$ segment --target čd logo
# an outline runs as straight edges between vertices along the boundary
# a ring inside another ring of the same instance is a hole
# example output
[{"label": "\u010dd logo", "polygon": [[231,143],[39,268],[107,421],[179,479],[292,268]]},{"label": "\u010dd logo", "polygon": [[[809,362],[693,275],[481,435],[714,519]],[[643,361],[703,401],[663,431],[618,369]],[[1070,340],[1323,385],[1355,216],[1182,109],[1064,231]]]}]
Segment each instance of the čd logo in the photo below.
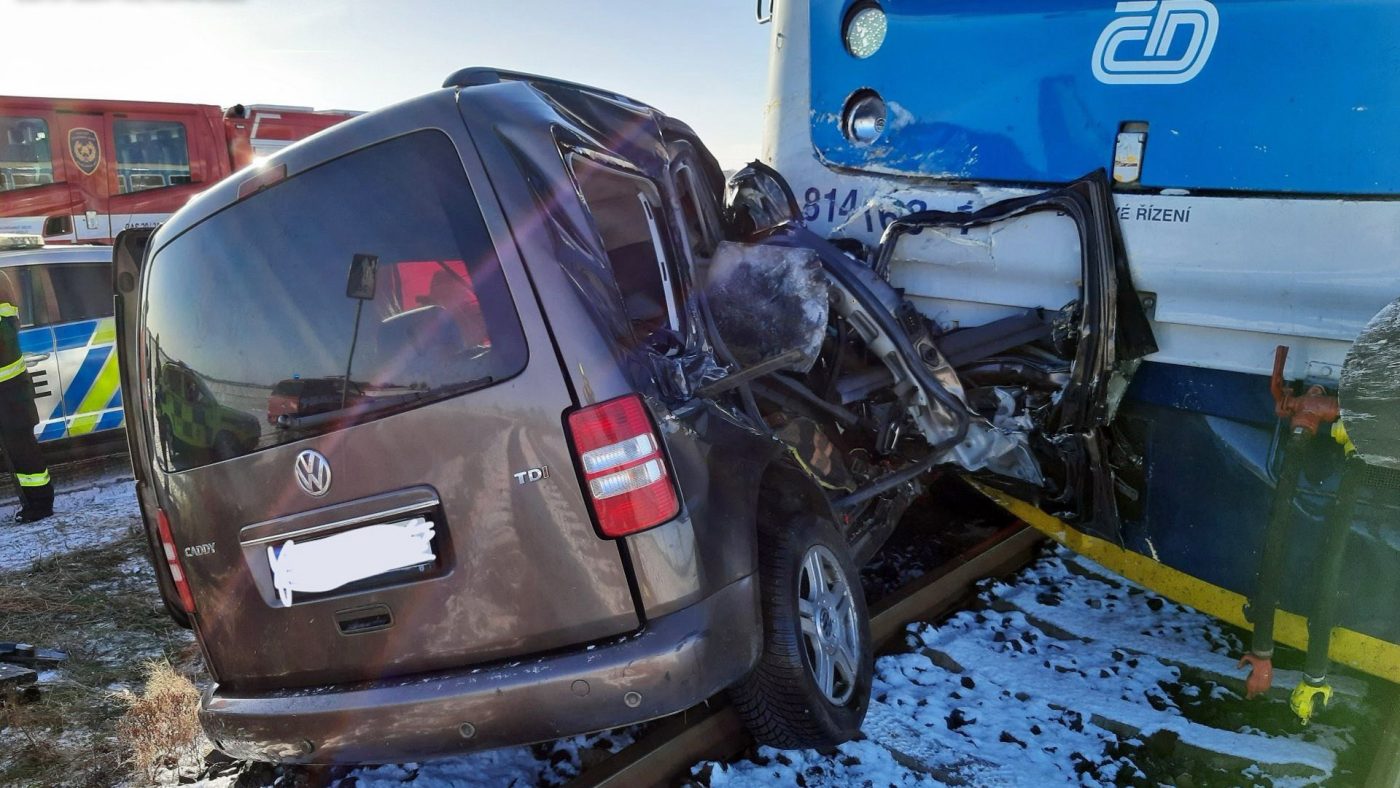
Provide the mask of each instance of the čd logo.
[{"label": "\u010dd logo", "polygon": [[1099,36],[1093,54],[1092,68],[1095,78],[1105,84],[1178,84],[1188,82],[1199,74],[1209,58],[1216,40],[1219,24],[1217,8],[1207,0],[1125,0],[1116,4],[1118,16],[1107,25]]}]

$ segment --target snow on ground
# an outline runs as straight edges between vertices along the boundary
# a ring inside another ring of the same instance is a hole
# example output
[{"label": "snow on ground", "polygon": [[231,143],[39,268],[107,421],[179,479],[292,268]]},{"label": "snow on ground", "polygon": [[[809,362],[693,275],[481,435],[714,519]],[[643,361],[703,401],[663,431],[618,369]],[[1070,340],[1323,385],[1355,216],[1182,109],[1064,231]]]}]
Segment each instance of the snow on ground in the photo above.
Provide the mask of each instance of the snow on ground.
[{"label": "snow on ground", "polygon": [[[1102,578],[1070,570],[1065,552],[1041,560],[1010,583],[990,583],[981,595],[982,609],[961,612],[939,625],[911,624],[906,635],[907,652],[880,658],[862,740],[841,745],[834,754],[758,749],[754,757],[729,764],[703,763],[692,768],[692,778],[716,787],[799,784],[807,786],[956,784],[986,786],[1157,784],[1175,782],[1183,773],[1209,784],[1304,785],[1328,778],[1336,763],[1336,752],[1352,744],[1349,732],[1317,721],[1305,733],[1267,734],[1246,725],[1218,726],[1194,720],[1204,715],[1184,698],[1233,695],[1230,690],[1163,659],[1123,648],[1114,640],[1131,634],[1174,656],[1202,653],[1210,661],[1234,645],[1214,620],[1116,580],[1106,569],[1091,567]],[[1074,634],[1046,631],[1018,608],[1060,611],[1061,620],[1074,622]]]},{"label": "snow on ground", "polygon": [[[113,785],[127,778],[142,786],[149,780],[130,777],[129,751],[116,738],[118,725],[128,707],[119,692],[143,689],[147,660],[167,661],[198,676],[201,664],[190,633],[175,626],[163,609],[143,536],[128,463],[119,456],[83,460],[50,468],[58,487],[54,517],[21,527],[0,521],[0,640],[30,642],[67,653],[68,659],[54,666],[42,666],[37,677],[38,702],[15,705],[0,704],[0,785]],[[0,481],[0,515],[12,510],[15,492]]]},{"label": "snow on ground", "polygon": [[[1313,785],[1332,777],[1338,753],[1354,743],[1350,730],[1321,721],[1304,730],[1272,722],[1233,723],[1216,708],[1226,703],[1261,710],[1261,701],[1248,706],[1237,696],[1238,671],[1220,666],[1239,642],[1215,620],[1162,599],[1060,549],[1008,582],[985,583],[977,605],[938,624],[911,624],[906,634],[905,651],[878,659],[873,697],[861,738],[829,751],[782,751],[761,747],[733,763],[699,763],[690,770],[691,784],[730,787],[783,785],[824,786],[974,785],[979,786],[1085,786],[1174,784],[1285,786]],[[527,747],[517,747],[431,762],[337,770],[330,784],[358,788],[560,785],[641,734],[635,728]],[[228,788],[232,774],[200,784],[209,788]],[[1073,626],[1072,633],[1045,623],[1048,617]],[[1141,653],[1149,647],[1164,657]]]},{"label": "snow on ground", "polygon": [[538,747],[514,747],[428,763],[362,768],[349,773],[341,784],[358,788],[395,788],[406,783],[421,788],[457,788],[461,786],[510,786],[561,785],[581,773],[583,768],[613,752],[617,752],[634,741],[633,728],[573,737]]},{"label": "snow on ground", "polygon": [[130,471],[109,471],[95,478],[85,477],[73,488],[65,489],[59,470],[55,469],[57,488],[54,516],[36,523],[14,524],[8,519],[18,504],[0,508],[0,572],[25,569],[38,560],[74,550],[108,544],[137,531],[141,526]]},{"label": "snow on ground", "polygon": [[[1062,551],[1067,568],[1082,575],[1069,588],[1078,597],[1067,604],[1059,592],[1046,589],[1043,583],[1015,585],[997,594],[997,604],[1022,611],[1038,623],[1074,636],[1109,642],[1122,649],[1155,656],[1221,679],[1238,679],[1241,683],[1249,671],[1238,666],[1238,655],[1244,652],[1243,643],[1215,620],[1119,580],[1110,571],[1085,558]],[[1335,676],[1332,682],[1343,703],[1355,703],[1365,696],[1364,684],[1344,676]],[[1273,683],[1275,696],[1283,699],[1302,678],[1301,672],[1275,667]],[[1093,612],[1086,617],[1085,607]]]},{"label": "snow on ground", "polygon": [[[1338,753],[1353,744],[1353,730],[1331,724],[1331,714],[1304,730],[1280,724],[1287,710],[1268,721],[1220,713],[1219,707],[1258,709],[1239,698],[1239,676],[1230,654],[1240,650],[1238,639],[1213,619],[1159,598],[1061,549],[1008,582],[984,583],[978,604],[940,623],[910,625],[902,652],[879,658],[872,701],[861,738],[828,752],[785,752],[762,747],[731,763],[700,763],[691,768],[691,781],[712,786],[976,785],[983,786],[1157,784],[1189,775],[1199,784],[1307,785],[1333,775]],[[363,788],[562,784],[641,735],[635,727],[531,746],[511,748],[424,763],[336,769],[332,783]],[[0,572],[25,569],[43,558],[115,541],[141,528],[129,474],[116,464],[60,487],[54,519],[27,526],[0,525]],[[253,765],[229,764],[205,769],[201,787],[287,783],[288,771]],[[94,649],[96,663],[127,658],[150,649],[127,649],[121,632],[95,632],[112,650]],[[132,554],[118,566],[114,586],[151,572],[143,556]],[[1336,688],[1354,708],[1366,697],[1363,683],[1339,676]],[[43,684],[61,681],[61,669],[44,671]],[[1292,685],[1281,670],[1276,685]]]},{"label": "snow on ground", "polygon": [[[979,786],[1089,786],[1166,784],[1288,786],[1313,785],[1332,777],[1339,752],[1354,744],[1351,730],[1319,721],[1303,731],[1286,725],[1287,709],[1266,723],[1257,716],[1231,718],[1218,709],[1223,705],[1278,711],[1279,702],[1246,704],[1238,695],[1239,672],[1225,664],[1239,640],[1214,620],[1140,589],[1095,565],[1059,549],[1008,582],[985,583],[977,605],[938,624],[911,624],[906,634],[905,651],[879,658],[871,705],[860,738],[828,752],[757,749],[733,763],[697,763],[690,771],[690,783],[720,787],[787,785],[820,786],[974,785]],[[641,734],[634,728],[423,763],[336,770],[330,784],[358,788],[560,785]],[[208,788],[229,788],[235,774],[226,774],[199,784]],[[1355,697],[1365,696],[1361,682],[1352,682]]]}]

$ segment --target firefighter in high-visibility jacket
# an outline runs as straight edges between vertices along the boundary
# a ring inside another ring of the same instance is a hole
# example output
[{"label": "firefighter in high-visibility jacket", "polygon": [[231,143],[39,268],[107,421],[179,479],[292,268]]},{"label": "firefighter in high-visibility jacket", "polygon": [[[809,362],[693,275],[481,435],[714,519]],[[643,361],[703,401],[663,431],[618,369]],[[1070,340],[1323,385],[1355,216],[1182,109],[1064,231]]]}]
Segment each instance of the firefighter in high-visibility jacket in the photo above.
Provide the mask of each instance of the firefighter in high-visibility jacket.
[{"label": "firefighter in high-visibility jacket", "polygon": [[18,523],[34,522],[50,516],[53,511],[54,492],[46,462],[34,434],[34,427],[39,422],[33,387],[20,346],[17,289],[8,271],[0,271],[0,445],[18,484],[21,506],[12,519]]}]

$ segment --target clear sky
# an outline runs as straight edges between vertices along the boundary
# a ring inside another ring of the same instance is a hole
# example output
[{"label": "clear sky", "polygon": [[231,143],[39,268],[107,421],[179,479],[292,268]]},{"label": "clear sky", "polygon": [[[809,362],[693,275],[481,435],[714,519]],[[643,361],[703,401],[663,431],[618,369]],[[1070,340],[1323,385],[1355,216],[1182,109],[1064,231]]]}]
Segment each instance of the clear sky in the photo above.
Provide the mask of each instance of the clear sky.
[{"label": "clear sky", "polygon": [[769,27],[754,22],[754,0],[113,0],[0,0],[0,94],[195,102],[221,105],[267,103],[368,110],[437,88],[449,73],[466,65],[488,65],[549,75],[608,88],[635,97],[691,124],[727,169],[757,157],[765,92]]}]

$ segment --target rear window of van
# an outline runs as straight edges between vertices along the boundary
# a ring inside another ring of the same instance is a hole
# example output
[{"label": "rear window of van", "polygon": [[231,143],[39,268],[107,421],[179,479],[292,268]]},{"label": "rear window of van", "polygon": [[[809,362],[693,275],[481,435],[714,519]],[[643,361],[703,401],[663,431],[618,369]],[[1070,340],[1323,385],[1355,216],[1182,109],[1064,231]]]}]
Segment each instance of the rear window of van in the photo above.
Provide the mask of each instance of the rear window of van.
[{"label": "rear window of van", "polygon": [[145,314],[158,460],[167,471],[185,470],[399,412],[504,381],[524,369],[527,354],[521,327],[483,219],[450,138],[438,131],[419,131],[346,155],[274,185],[208,218],[157,251],[147,276]]}]

